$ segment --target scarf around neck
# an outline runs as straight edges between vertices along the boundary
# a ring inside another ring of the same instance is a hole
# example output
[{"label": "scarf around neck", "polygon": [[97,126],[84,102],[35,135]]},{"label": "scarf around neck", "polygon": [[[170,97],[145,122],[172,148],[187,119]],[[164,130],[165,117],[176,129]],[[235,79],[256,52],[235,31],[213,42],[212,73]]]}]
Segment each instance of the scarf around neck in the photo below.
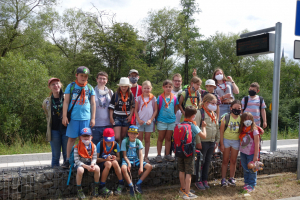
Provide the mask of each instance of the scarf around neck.
[{"label": "scarf around neck", "polygon": [[164,91],[161,95],[162,99],[163,98],[166,105],[165,106],[166,109],[167,107],[168,109],[169,105],[174,97],[174,94],[172,93],[170,93],[170,98],[169,102],[167,102],[165,96],[165,94]]},{"label": "scarf around neck", "polygon": [[75,146],[75,148],[78,148],[78,153],[81,157],[85,158],[89,158],[92,159],[94,151],[94,146],[92,142],[90,143],[91,147],[91,155],[89,155],[86,147],[82,141],[80,139],[78,145]]},{"label": "scarf around neck", "polygon": [[85,88],[84,88],[87,84],[88,83],[87,80],[84,84],[80,84],[76,79],[75,82],[78,86],[82,88],[81,91],[81,93],[79,101],[79,105],[83,105],[85,102],[85,96],[86,96],[85,92]]},{"label": "scarf around neck", "polygon": [[184,121],[193,123],[193,124],[197,126],[196,121],[194,121],[190,119],[184,118]]},{"label": "scarf around neck", "polygon": [[[95,88],[96,95],[97,93],[98,102],[100,107],[104,108],[108,107],[109,103],[110,102],[108,92],[109,94],[109,90],[105,85],[104,90],[100,90],[97,85]],[[105,97],[105,102],[104,104],[101,100],[101,97]]]},{"label": "scarf around neck", "polygon": [[143,94],[141,96],[142,100],[144,103],[141,108],[141,111],[145,105],[147,108],[147,104],[154,98],[154,96],[151,92],[149,95],[149,100],[146,102],[145,102]]}]

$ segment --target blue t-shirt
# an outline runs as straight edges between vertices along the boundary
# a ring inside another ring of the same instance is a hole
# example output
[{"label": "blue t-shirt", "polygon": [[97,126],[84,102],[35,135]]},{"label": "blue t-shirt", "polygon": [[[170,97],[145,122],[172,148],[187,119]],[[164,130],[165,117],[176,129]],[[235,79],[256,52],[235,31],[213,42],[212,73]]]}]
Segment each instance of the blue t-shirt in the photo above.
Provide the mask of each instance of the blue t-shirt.
[{"label": "blue t-shirt", "polygon": [[[174,97],[171,102],[167,108],[165,108],[166,103],[165,102],[163,99],[162,101],[162,105],[160,110],[159,110],[159,114],[157,120],[159,122],[170,123],[174,123],[176,119],[176,116],[174,112],[175,107],[174,104]],[[159,109],[159,102],[161,97],[158,97],[157,99],[158,109]],[[178,99],[176,99],[176,105],[179,105]],[[170,101],[170,98],[166,98],[167,103],[168,102]]]},{"label": "blue t-shirt", "polygon": [[[104,151],[102,152],[100,152],[100,142],[102,145],[101,140],[99,143],[98,141],[97,148],[97,153],[101,153],[100,154],[99,158],[103,158],[103,155],[105,155]],[[117,151],[114,153],[120,152],[120,148],[118,143],[116,143],[117,147],[116,148]],[[106,145],[106,150],[107,152],[110,151],[110,150],[112,146],[113,145],[109,146]]]},{"label": "blue t-shirt", "polygon": [[[135,159],[135,160],[139,159],[139,155],[137,155],[136,150],[137,147],[134,145],[136,145],[136,141],[132,142],[129,142],[129,147],[127,152],[126,152],[126,156],[131,160]],[[121,151],[126,151],[126,138],[125,140],[124,138],[121,144]],[[139,151],[141,149],[143,149],[143,145],[141,141],[139,140],[138,147]],[[124,159],[125,158],[121,159],[124,160]]]},{"label": "blue t-shirt", "polygon": [[[76,104],[73,109],[71,114],[71,118],[74,120],[89,120],[91,119],[90,104],[88,96],[89,98],[89,89],[87,84],[85,87],[84,86],[86,96],[85,97],[85,102],[83,105],[79,105],[80,100],[80,96],[77,100]],[[81,90],[81,87],[80,87],[75,83],[74,82],[75,86],[73,90],[72,95],[70,95],[71,100],[72,99],[70,104],[69,105],[68,110],[70,110],[75,101]],[[71,83],[66,87],[65,94],[70,94]],[[95,92],[93,88],[91,86],[91,96],[95,95]]]}]

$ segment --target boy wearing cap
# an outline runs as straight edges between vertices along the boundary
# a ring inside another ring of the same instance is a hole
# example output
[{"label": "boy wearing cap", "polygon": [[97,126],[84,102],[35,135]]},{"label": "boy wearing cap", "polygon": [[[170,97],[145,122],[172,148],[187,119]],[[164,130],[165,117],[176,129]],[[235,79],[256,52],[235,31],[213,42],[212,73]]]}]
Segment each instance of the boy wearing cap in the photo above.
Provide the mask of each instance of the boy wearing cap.
[{"label": "boy wearing cap", "polygon": [[[128,77],[132,86],[131,87],[131,91],[134,96],[135,99],[136,97],[141,95],[142,93],[142,86],[138,85],[137,82],[139,79],[139,74],[137,70],[133,69],[132,68],[129,72]],[[136,125],[135,113],[134,112],[131,120],[131,123],[129,124]]]},{"label": "boy wearing cap", "polygon": [[[130,126],[128,131],[128,135],[129,137],[124,138],[123,142],[122,140],[121,150],[123,154],[122,165],[121,169],[124,177],[130,188],[130,196],[134,196],[135,191],[141,194],[142,194],[141,184],[146,177],[148,176],[152,169],[151,165],[143,161],[143,151],[142,153],[143,146],[142,142],[138,139],[137,138],[139,133],[138,131],[138,127],[134,126]],[[142,174],[141,178],[140,178],[135,186],[133,185],[129,175],[132,166],[135,167],[135,166],[139,167],[138,174],[138,175]],[[145,172],[144,170],[145,167]]]},{"label": "boy wearing cap", "polygon": [[[77,69],[76,78],[75,82],[70,83],[67,87],[65,91],[65,97],[63,105],[63,117],[62,121],[63,125],[67,126],[66,134],[69,138],[68,137],[67,150],[67,160],[63,163],[62,168],[69,168],[69,159],[72,148],[76,140],[80,133],[80,130],[86,127],[93,127],[95,124],[95,109],[96,111],[95,102],[95,92],[92,86],[88,84],[87,79],[88,81],[88,75],[90,72],[87,67],[82,66]],[[70,122],[67,116],[67,112],[71,112],[71,119]]]},{"label": "boy wearing cap", "polygon": [[122,176],[121,169],[119,165],[118,161],[120,161],[120,150],[119,145],[115,140],[114,130],[111,128],[106,128],[103,133],[103,140],[98,143],[97,146],[97,162],[102,170],[103,170],[101,178],[100,186],[99,187],[99,193],[107,197],[111,195],[113,191],[111,191],[105,187],[107,177],[111,167],[113,167],[117,176],[119,180],[119,184],[114,194],[119,195],[121,195],[121,193],[124,188],[124,182]]},{"label": "boy wearing cap", "polygon": [[86,197],[85,196],[82,189],[81,184],[82,179],[85,169],[90,172],[94,172],[94,181],[95,181],[93,190],[93,194],[94,196],[98,196],[98,189],[100,174],[100,169],[98,165],[95,165],[97,160],[96,148],[95,144],[92,143],[92,134],[91,129],[86,127],[87,128],[83,128],[80,132],[80,139],[78,144],[74,146],[74,158],[75,166],[74,164],[75,169],[77,169],[76,181],[77,185],[78,197],[79,199],[83,199]]}]

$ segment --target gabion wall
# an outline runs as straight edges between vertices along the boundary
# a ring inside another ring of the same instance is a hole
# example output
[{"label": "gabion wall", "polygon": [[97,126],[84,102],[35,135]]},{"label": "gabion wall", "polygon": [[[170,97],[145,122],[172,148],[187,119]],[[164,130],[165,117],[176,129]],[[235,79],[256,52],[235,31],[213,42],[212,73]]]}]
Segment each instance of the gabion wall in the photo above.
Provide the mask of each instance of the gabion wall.
[{"label": "gabion wall", "polygon": [[[55,198],[72,197],[76,195],[76,170],[72,170],[72,175],[69,187],[66,185],[68,177],[69,171],[68,169],[44,167],[37,168],[18,168],[0,171],[0,200],[9,199],[44,199]],[[264,164],[264,170],[259,172],[258,174],[271,174],[285,172],[296,172],[297,168],[297,151],[280,151],[273,154],[261,154],[261,160]],[[153,166],[152,171],[143,183],[143,188],[153,187],[157,187],[162,185],[177,184],[179,183],[179,175],[176,162],[169,162],[157,163],[153,160],[150,161]],[[212,161],[209,173],[209,180],[221,179],[221,168],[222,160],[218,159]],[[90,194],[92,186],[94,182],[93,173],[85,172],[82,182],[83,189],[86,194]],[[107,187],[110,189],[115,189],[117,185],[118,181],[112,168],[109,174],[107,181]],[[238,157],[235,177],[243,177],[243,170]],[[138,168],[132,168],[132,175],[133,183],[136,183],[138,179]]]}]

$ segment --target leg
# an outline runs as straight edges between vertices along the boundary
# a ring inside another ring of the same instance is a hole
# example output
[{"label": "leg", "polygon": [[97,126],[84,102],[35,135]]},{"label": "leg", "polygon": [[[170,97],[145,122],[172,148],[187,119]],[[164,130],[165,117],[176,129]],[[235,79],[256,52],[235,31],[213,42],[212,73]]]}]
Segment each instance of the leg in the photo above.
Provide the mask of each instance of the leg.
[{"label": "leg", "polygon": [[59,166],[59,162],[61,151],[61,140],[60,131],[58,130],[51,130],[51,139],[50,143],[52,152],[52,158],[51,167],[58,166]]},{"label": "leg", "polygon": [[180,170],[179,175],[179,176],[181,187],[184,191],[186,187],[185,176],[186,178],[185,172],[181,172]]},{"label": "leg", "polygon": [[225,178],[226,178],[226,176],[228,165],[230,150],[230,148],[225,148],[223,155],[222,165],[222,169],[221,173],[222,179]]},{"label": "leg", "polygon": [[206,148],[205,149],[205,157],[203,152],[203,164],[201,180],[203,181],[207,181],[208,179],[208,173],[211,161],[212,153],[213,155],[215,143],[213,142],[202,142],[202,149]]},{"label": "leg", "polygon": [[[249,180],[248,184],[252,186],[254,188],[256,186],[257,178],[257,172],[253,172],[253,170],[249,170],[248,177],[248,182]],[[247,161],[247,166],[249,162],[253,161],[254,154],[250,155],[246,155]]]},{"label": "leg", "polygon": [[159,134],[157,142],[157,154],[160,155],[161,155],[162,146],[164,138],[165,138],[166,134],[167,131],[165,130],[159,130]]},{"label": "leg", "polygon": [[131,180],[128,173],[127,168],[128,170],[127,165],[122,165],[121,170],[124,178],[127,183],[130,184],[131,182]]},{"label": "leg", "polygon": [[150,138],[151,132],[146,132],[145,135],[145,139],[144,137],[145,141],[145,157],[148,158],[148,156],[150,145]]},{"label": "leg", "polygon": [[104,164],[104,169],[102,173],[101,180],[101,182],[106,182],[107,177],[111,168],[112,164],[110,161],[106,161]]},{"label": "leg", "polygon": [[128,126],[124,126],[126,127],[122,127],[121,130],[121,141],[125,138],[128,130]]},{"label": "leg", "polygon": [[122,176],[121,169],[117,161],[115,160],[111,162],[113,167],[114,167],[115,172],[118,178],[118,180],[122,180]]},{"label": "leg", "polygon": [[245,185],[249,184],[249,173],[250,173],[248,168],[247,166],[248,164],[247,159],[247,155],[241,152],[240,154],[241,164],[243,168],[244,180]]},{"label": "leg", "polygon": [[77,170],[76,181],[77,185],[81,185],[82,177],[84,172],[84,168],[82,167],[78,167]]},{"label": "leg", "polygon": [[189,194],[190,190],[191,178],[191,174],[186,174],[185,181],[185,190],[186,194]]},{"label": "leg", "polygon": [[64,130],[61,130],[61,134],[62,132],[61,136],[62,144],[61,142],[62,146],[62,150],[64,162],[66,161],[67,157],[67,149],[68,137],[66,135],[66,129],[62,129]]},{"label": "leg", "polygon": [[171,144],[171,139],[173,132],[172,130],[168,130],[166,131],[165,140],[165,149],[166,155],[169,155],[170,154]]},{"label": "leg", "polygon": [[70,138],[69,136],[67,146],[67,159],[69,159],[72,148],[74,145],[77,138]]},{"label": "leg", "polygon": [[116,126],[113,128],[115,135],[115,140],[118,144],[119,142],[119,146],[120,145],[122,141],[121,138],[121,126]]},{"label": "leg", "polygon": [[231,178],[234,177],[236,169],[236,162],[238,154],[239,151],[231,147],[230,146],[231,150],[230,163],[230,176]]},{"label": "leg", "polygon": [[139,131],[138,139],[142,142],[143,142],[143,136],[144,132],[143,131]]},{"label": "leg", "polygon": [[94,181],[97,182],[99,182],[100,176],[100,169],[98,165],[95,165],[94,177]]},{"label": "leg", "polygon": [[152,169],[152,165],[151,165],[147,163],[144,167],[145,170],[142,175],[140,179],[143,181],[149,174],[150,173]]}]

